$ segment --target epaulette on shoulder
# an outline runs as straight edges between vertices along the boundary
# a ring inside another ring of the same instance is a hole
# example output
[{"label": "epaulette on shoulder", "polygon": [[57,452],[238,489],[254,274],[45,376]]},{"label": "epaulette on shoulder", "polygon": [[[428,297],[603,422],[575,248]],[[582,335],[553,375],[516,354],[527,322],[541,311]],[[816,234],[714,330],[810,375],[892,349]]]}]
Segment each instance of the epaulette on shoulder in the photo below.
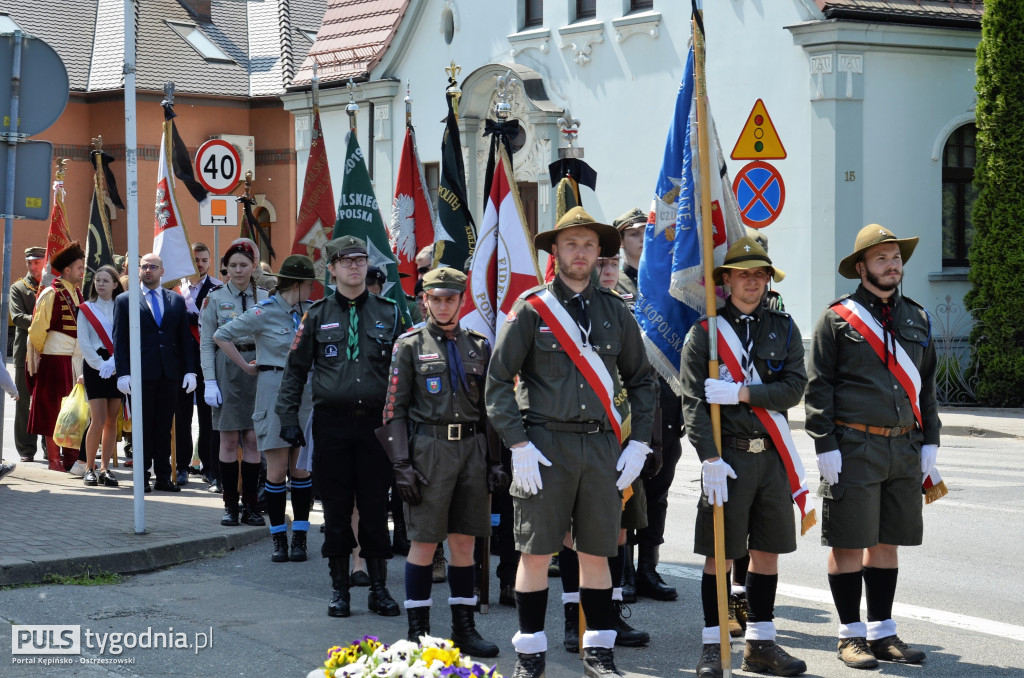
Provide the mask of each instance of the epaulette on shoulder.
[{"label": "epaulette on shoulder", "polygon": [[398,336],[398,339],[403,339],[417,334],[421,332],[426,326],[422,326],[420,327],[414,327],[410,329]]},{"label": "epaulette on shoulder", "polygon": [[476,338],[484,340],[485,342],[489,342],[488,337],[484,334],[474,329],[464,328],[467,334]]},{"label": "epaulette on shoulder", "polygon": [[274,301],[273,297],[270,297],[257,303],[257,306],[266,306],[274,303]]},{"label": "epaulette on shoulder", "polygon": [[903,295],[902,299],[907,302],[917,307],[926,312],[928,311],[923,305],[911,298],[904,296]]},{"label": "epaulette on shoulder", "polygon": [[830,302],[828,305],[829,308],[845,300],[851,296],[851,294],[845,294]]},{"label": "epaulette on shoulder", "polygon": [[324,297],[312,302],[307,311],[309,311],[321,305],[327,301],[328,297]]},{"label": "epaulette on shoulder", "polygon": [[764,310],[770,313],[786,318],[791,318],[791,314],[783,310],[777,309],[768,308],[764,308]]},{"label": "epaulette on shoulder", "polygon": [[611,288],[601,287],[596,288],[602,293],[611,296],[618,301],[625,305],[628,305],[626,299],[623,298],[622,295],[615,290]]},{"label": "epaulette on shoulder", "polygon": [[527,290],[521,293],[518,298],[521,299],[525,299],[529,296],[540,291],[541,290],[546,288],[546,284],[541,284]]},{"label": "epaulette on shoulder", "polygon": [[397,302],[391,298],[379,295],[371,295],[382,301],[386,302],[392,305],[397,305]]}]

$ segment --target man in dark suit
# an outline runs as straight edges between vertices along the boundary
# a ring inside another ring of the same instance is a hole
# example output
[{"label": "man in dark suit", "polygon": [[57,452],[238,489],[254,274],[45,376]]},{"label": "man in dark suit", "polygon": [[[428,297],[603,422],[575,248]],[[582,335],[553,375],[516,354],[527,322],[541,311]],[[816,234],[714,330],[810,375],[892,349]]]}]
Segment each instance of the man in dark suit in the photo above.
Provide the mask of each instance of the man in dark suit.
[{"label": "man in dark suit", "polygon": [[[153,489],[177,493],[181,489],[171,482],[170,443],[172,423],[178,397],[178,385],[190,393],[196,389],[196,369],[192,352],[188,350],[190,333],[184,300],[181,296],[160,287],[163,270],[161,258],[152,252],[143,256],[140,263],[141,298],[140,319],[140,341],[143,393],[143,462],[146,468],[146,492],[150,491],[148,470],[151,461],[156,478]],[[129,294],[121,294],[115,301],[114,339],[116,372],[118,376],[118,389],[127,395],[130,391]]]}]

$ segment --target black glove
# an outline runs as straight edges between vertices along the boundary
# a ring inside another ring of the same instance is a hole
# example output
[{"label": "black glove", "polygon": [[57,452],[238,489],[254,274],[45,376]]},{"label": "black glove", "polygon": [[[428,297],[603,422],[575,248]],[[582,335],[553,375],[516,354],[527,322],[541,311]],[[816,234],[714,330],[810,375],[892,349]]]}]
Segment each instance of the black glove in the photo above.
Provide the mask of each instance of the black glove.
[{"label": "black glove", "polygon": [[487,481],[489,493],[493,494],[498,491],[507,489],[510,485],[510,479],[502,464],[493,462],[488,465]]},{"label": "black glove", "polygon": [[651,445],[652,453],[646,457],[640,476],[644,479],[650,479],[654,477],[659,473],[663,466],[663,454],[662,445]]},{"label": "black glove", "polygon": [[422,498],[417,484],[428,485],[426,478],[418,471],[414,468],[410,460],[406,459],[396,461],[393,465],[395,478],[399,494],[402,500],[410,506],[415,506],[421,503]]},{"label": "black glove", "polygon": [[296,426],[282,426],[279,435],[280,438],[287,442],[293,447],[305,447],[307,443],[304,437],[302,429]]}]

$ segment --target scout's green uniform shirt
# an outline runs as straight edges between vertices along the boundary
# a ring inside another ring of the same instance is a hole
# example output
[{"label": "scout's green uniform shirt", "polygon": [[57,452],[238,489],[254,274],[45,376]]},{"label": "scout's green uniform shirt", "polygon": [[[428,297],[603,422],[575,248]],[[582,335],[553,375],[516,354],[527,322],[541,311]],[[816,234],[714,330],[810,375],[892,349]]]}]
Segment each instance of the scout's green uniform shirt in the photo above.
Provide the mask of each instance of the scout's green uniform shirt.
[{"label": "scout's green uniform shirt", "polygon": [[297,306],[292,308],[279,295],[274,295],[254,306],[225,325],[217,329],[214,334],[215,339],[237,343],[245,343],[259,336],[256,346],[256,364],[260,366],[285,367],[287,356],[302,315]]},{"label": "scout's green uniform shirt", "polygon": [[[860,333],[829,307],[820,317],[812,336],[808,388],[805,396],[806,430],[814,440],[817,453],[839,449],[835,419],[846,423],[885,427],[915,426],[916,421],[908,394]],[[935,390],[936,354],[928,315],[924,308],[896,291],[890,299],[896,341],[903,347],[920,373],[921,379],[919,402],[923,428],[923,444],[939,444],[940,425]],[[882,323],[881,300],[861,285],[850,297],[868,310],[875,322]]]},{"label": "scout's green uniform shirt", "polygon": [[[534,308],[520,297],[500,329],[488,371],[486,397],[488,418],[509,447],[528,440],[524,427],[552,422],[601,422],[610,430],[610,423],[599,398]],[[581,294],[587,303],[591,324],[590,340],[593,348],[602,358],[613,380],[614,392],[620,397],[625,387],[631,414],[631,439],[646,443],[651,441],[656,390],[654,372],[647,358],[639,328],[624,302],[616,293],[589,285]],[[563,305],[571,317],[580,322],[578,305],[572,301],[575,294],[559,277],[546,286]],[[575,326],[567,331],[580,332]],[[518,389],[514,381],[519,376]]]},{"label": "scout's green uniform shirt", "polygon": [[[807,382],[802,341],[798,328],[788,314],[759,307],[750,314],[756,319],[750,324],[754,340],[754,366],[762,380],[762,384],[748,384],[750,403],[720,407],[723,435],[738,438],[769,438],[768,433],[749,406],[755,406],[777,411],[785,416],[788,410],[799,403]],[[686,338],[682,354],[683,413],[688,438],[702,461],[719,456],[713,437],[704,382],[708,375],[708,331],[698,322],[692,326]],[[746,321],[739,317],[743,314],[729,301],[721,310],[717,322],[730,324],[742,341],[746,332]],[[732,375],[736,379],[742,375]]]},{"label": "scout's green uniform shirt", "polygon": [[[299,422],[298,415],[304,385],[312,367],[312,389],[314,408],[323,407],[341,410],[383,412],[388,386],[388,368],[394,342],[400,331],[400,322],[397,305],[391,300],[364,291],[357,299],[349,300],[339,293],[313,303],[302,320],[289,353],[275,410],[280,417],[282,426],[304,426],[305,422]],[[357,358],[348,359],[350,302],[357,308],[359,353]]]},{"label": "scout's green uniform shirt", "polygon": [[388,396],[384,414],[384,423],[406,420],[433,425],[478,423],[483,421],[486,414],[484,406],[484,380],[490,352],[489,342],[483,334],[459,327],[454,334],[455,343],[465,369],[468,391],[460,384],[457,389],[452,385],[449,351],[453,346],[445,337],[444,331],[429,318],[425,326],[401,335],[395,344]]},{"label": "scout's green uniform shirt", "polygon": [[26,276],[12,284],[9,293],[9,311],[12,322],[16,328],[13,349],[13,356],[15,364],[19,370],[23,369],[25,357],[27,353],[28,329],[31,323],[33,311],[40,286],[30,275]]}]

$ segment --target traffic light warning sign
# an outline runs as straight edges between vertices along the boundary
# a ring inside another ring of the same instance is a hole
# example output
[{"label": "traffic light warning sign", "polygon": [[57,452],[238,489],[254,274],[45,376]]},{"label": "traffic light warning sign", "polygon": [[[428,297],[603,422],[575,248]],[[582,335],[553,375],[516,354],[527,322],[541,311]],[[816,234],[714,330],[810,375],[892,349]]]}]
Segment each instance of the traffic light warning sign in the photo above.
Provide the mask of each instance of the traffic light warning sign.
[{"label": "traffic light warning sign", "polygon": [[732,159],[747,160],[783,159],[787,157],[787,153],[769,116],[762,100],[758,99],[755,103],[731,154]]}]

